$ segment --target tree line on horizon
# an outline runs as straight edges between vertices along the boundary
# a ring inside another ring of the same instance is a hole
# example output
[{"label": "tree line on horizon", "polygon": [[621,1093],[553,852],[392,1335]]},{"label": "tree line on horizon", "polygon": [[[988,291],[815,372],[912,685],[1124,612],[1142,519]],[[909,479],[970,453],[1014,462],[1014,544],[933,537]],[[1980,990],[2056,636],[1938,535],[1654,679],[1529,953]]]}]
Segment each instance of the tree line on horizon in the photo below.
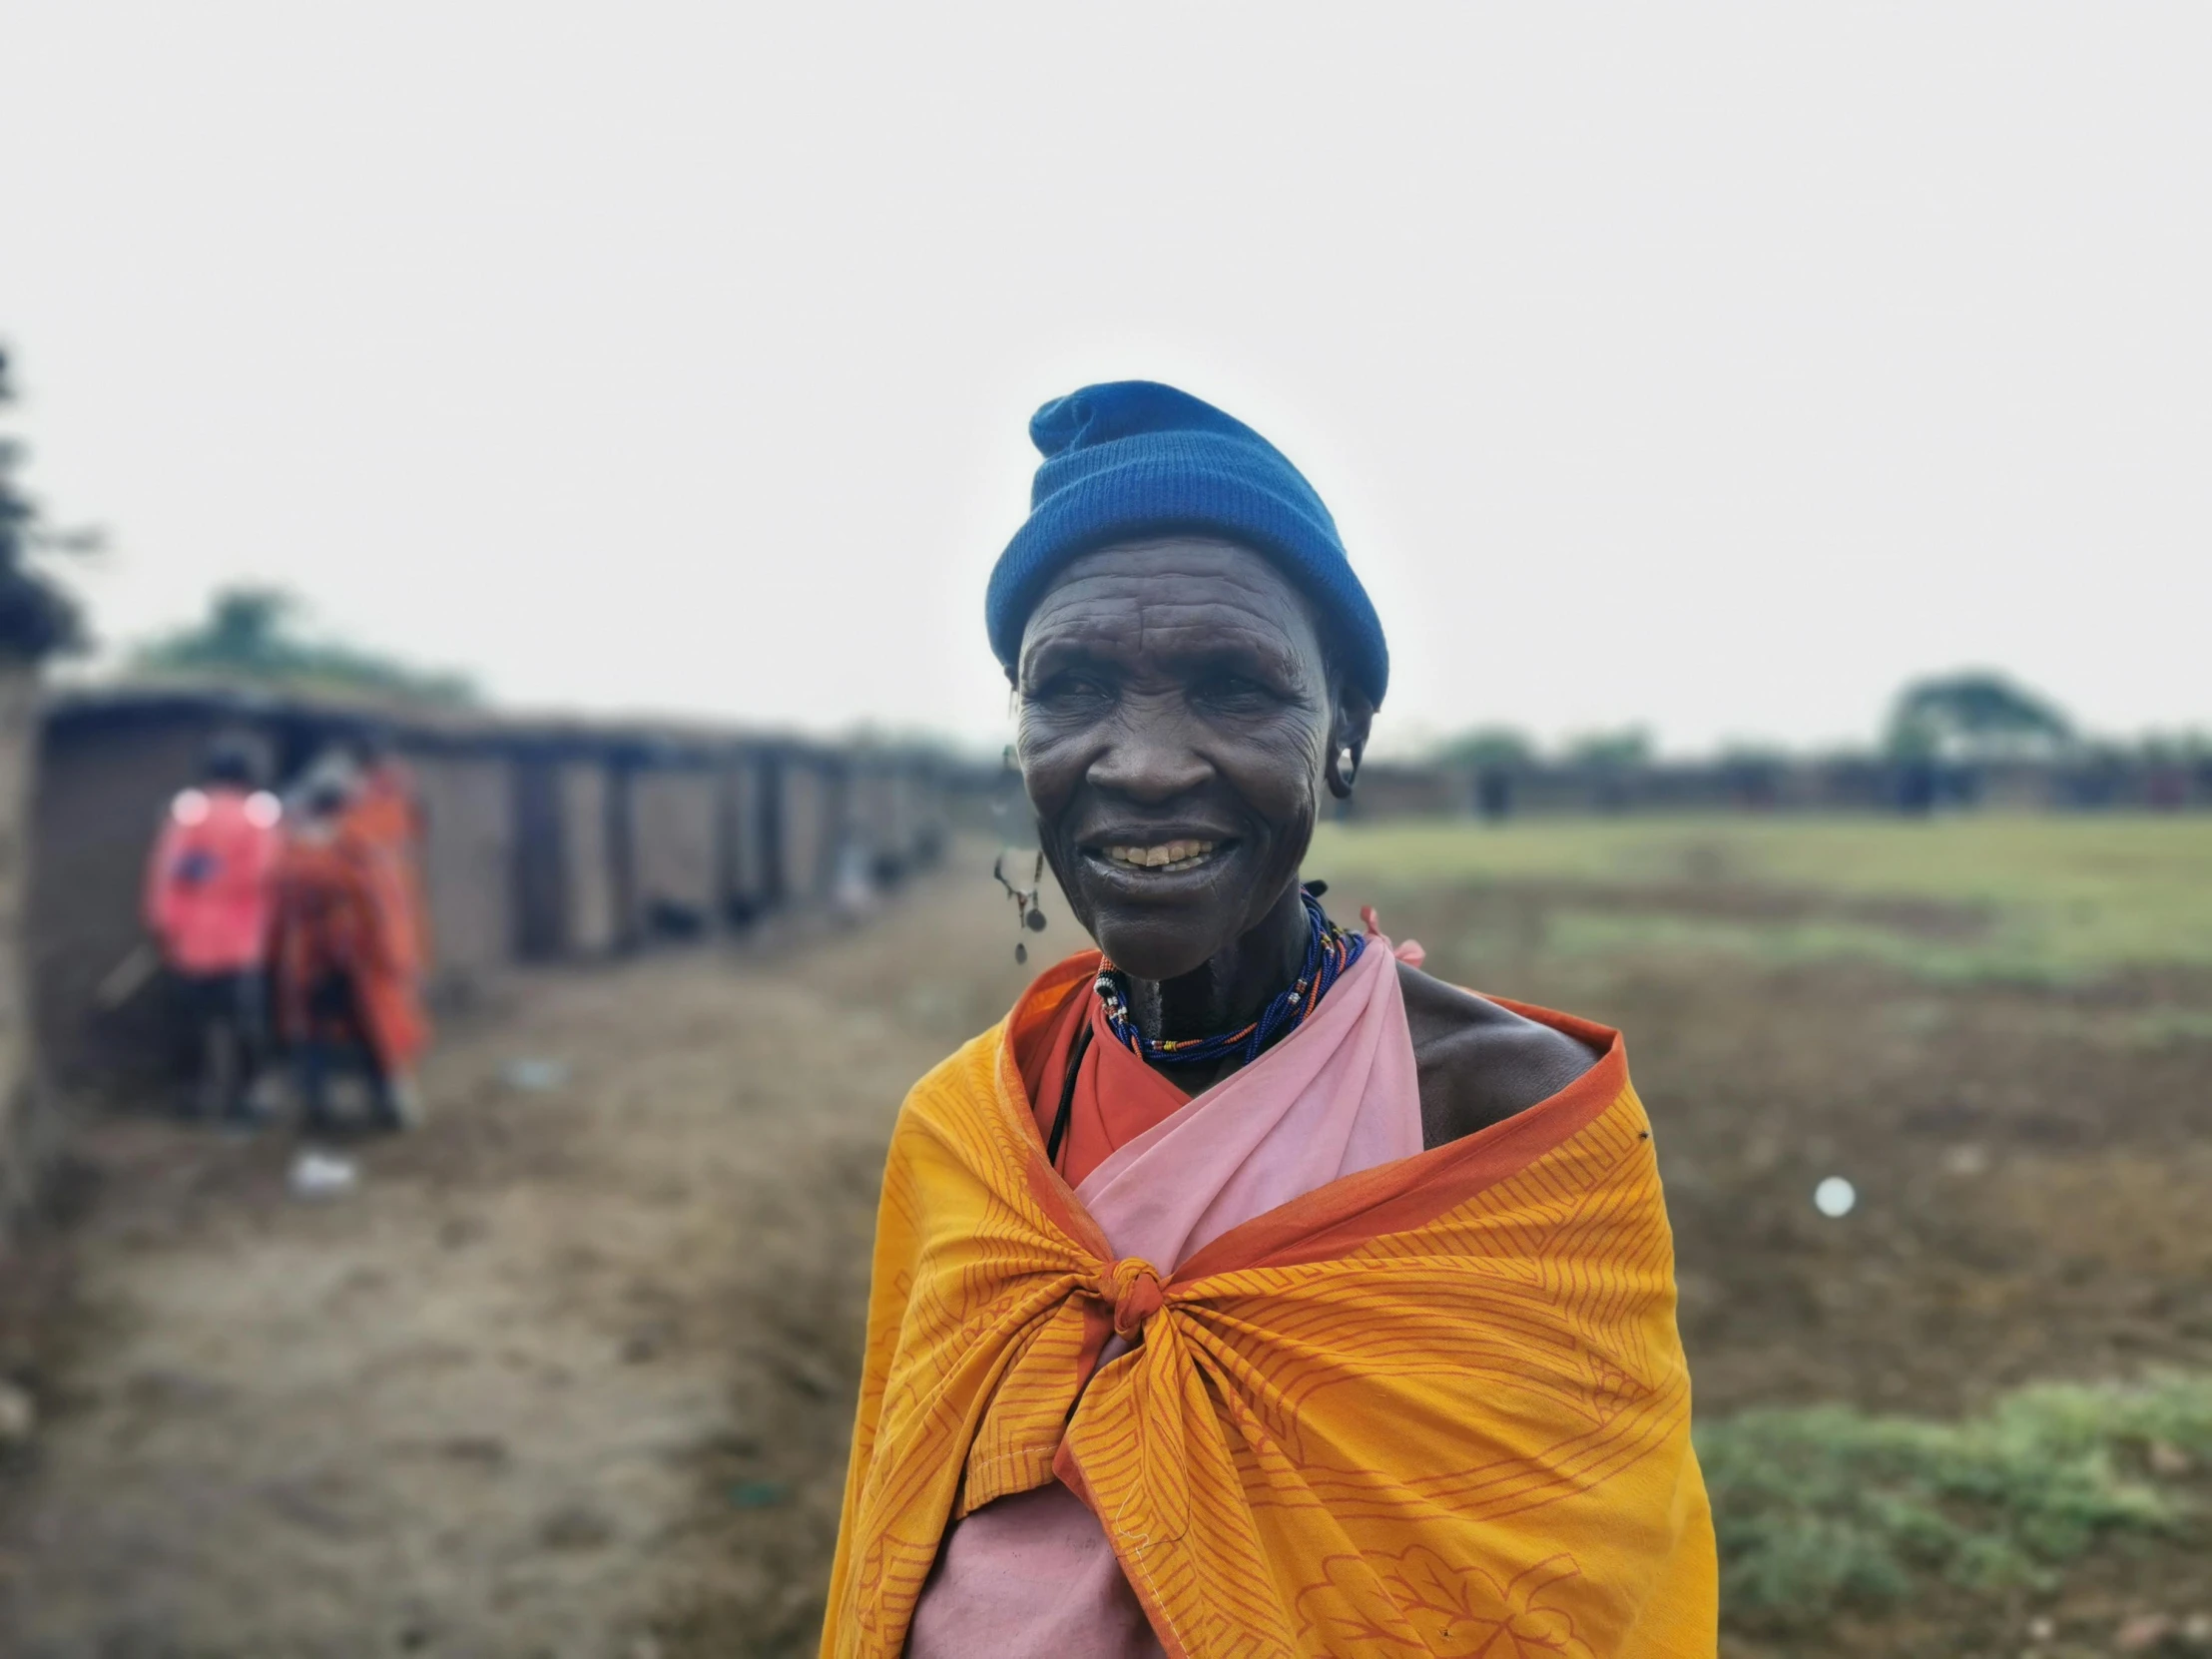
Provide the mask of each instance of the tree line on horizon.
[{"label": "tree line on horizon", "polygon": [[[2052,700],[1994,670],[1967,670],[1918,679],[1901,690],[1872,748],[1874,756],[1894,763],[1987,765],[2010,761],[2049,761],[2120,755],[2162,765],[2212,761],[2212,733],[2190,731],[2122,740],[2086,735]],[[1572,737],[1550,752],[1521,730],[1484,725],[1443,740],[1427,757],[1433,763],[1502,773],[1555,765],[1597,773],[1627,773],[1650,767],[1658,758],[1650,729],[1636,726]],[[1735,745],[1717,757],[1723,765],[1773,766],[1804,758],[1780,746]]]},{"label": "tree line on horizon", "polygon": [[306,633],[307,608],[295,595],[276,587],[239,586],[217,591],[203,620],[139,646],[128,655],[126,673],[135,678],[204,680],[422,707],[462,708],[480,706],[483,697],[472,679],[457,672],[421,669],[385,653]]}]

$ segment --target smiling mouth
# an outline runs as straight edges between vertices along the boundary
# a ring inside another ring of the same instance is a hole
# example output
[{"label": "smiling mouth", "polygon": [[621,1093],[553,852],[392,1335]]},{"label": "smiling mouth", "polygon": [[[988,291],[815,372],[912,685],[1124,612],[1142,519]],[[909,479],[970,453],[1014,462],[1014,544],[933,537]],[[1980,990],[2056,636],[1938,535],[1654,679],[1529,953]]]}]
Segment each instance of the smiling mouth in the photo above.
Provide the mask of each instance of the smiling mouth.
[{"label": "smiling mouth", "polygon": [[1174,873],[1197,868],[1224,853],[1235,842],[1194,839],[1177,839],[1148,845],[1118,844],[1084,849],[1092,856],[1118,869],[1147,873]]}]

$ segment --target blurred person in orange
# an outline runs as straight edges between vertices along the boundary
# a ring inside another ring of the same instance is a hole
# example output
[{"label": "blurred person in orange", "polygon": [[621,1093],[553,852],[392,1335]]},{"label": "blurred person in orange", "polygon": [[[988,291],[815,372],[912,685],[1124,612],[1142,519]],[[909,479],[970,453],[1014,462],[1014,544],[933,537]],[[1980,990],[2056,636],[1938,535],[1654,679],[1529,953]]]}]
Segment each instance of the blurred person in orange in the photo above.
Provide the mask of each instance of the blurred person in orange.
[{"label": "blurred person in orange", "polygon": [[[1717,1562],[1676,1322],[1671,1242],[1650,1132],[1618,1033],[1584,1019],[1469,993],[1419,971],[1419,947],[1333,922],[1300,868],[1327,801],[1350,799],[1388,674],[1382,628],[1318,494],[1251,428],[1170,386],[1120,381],[1047,403],[1030,425],[1042,455],[1030,514],[991,576],[987,630],[1020,706],[1016,755],[1043,855],[1097,945],[1043,972],[1009,1013],[915,1085],[894,1128],[879,1211],[860,1397],[822,1652],[874,1659],[1219,1659],[1256,1654],[1544,1659],[1711,1659],[1717,1648]],[[1034,890],[1016,890],[1025,932],[1038,927]]]},{"label": "blurred person in orange", "polygon": [[182,791],[171,803],[148,862],[144,892],[144,918],[173,986],[180,1069],[187,1083],[183,1106],[188,1115],[209,1112],[236,1122],[255,1119],[255,1087],[265,1055],[266,1003],[265,965],[275,869],[279,855],[281,807],[275,796],[257,788],[257,760],[245,746],[225,740],[211,748],[199,786]]},{"label": "blurred person in orange", "polygon": [[314,763],[300,792],[276,874],[272,956],[279,1029],[293,1055],[301,1108],[309,1128],[326,1128],[330,1122],[328,1084],[335,1069],[356,1061],[368,1081],[372,1115],[383,1128],[406,1128],[420,1112],[413,1073],[430,1035],[413,970],[413,919],[376,843],[354,831],[350,816],[361,786],[358,774],[342,756],[331,754]]},{"label": "blurred person in orange", "polygon": [[421,876],[421,851],[426,826],[413,780],[384,731],[365,729],[352,746],[359,759],[358,783],[346,815],[345,832],[372,856],[378,880],[390,888],[386,903],[394,921],[392,947],[398,968],[421,985],[430,968],[432,940],[427,896]]}]

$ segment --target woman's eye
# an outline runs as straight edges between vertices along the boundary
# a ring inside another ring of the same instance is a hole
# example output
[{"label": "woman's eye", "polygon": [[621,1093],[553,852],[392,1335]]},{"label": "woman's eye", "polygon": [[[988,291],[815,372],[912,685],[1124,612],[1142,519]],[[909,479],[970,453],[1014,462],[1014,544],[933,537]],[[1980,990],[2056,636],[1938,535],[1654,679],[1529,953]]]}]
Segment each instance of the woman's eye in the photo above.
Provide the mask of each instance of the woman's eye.
[{"label": "woman's eye", "polygon": [[1079,706],[1110,700],[1112,692],[1103,682],[1088,676],[1062,674],[1054,676],[1040,684],[1028,694],[1030,701],[1049,706]]},{"label": "woman's eye", "polygon": [[1217,675],[1202,682],[1196,690],[1200,699],[1209,703],[1240,706],[1260,703],[1272,699],[1270,688],[1255,680],[1237,675]]}]

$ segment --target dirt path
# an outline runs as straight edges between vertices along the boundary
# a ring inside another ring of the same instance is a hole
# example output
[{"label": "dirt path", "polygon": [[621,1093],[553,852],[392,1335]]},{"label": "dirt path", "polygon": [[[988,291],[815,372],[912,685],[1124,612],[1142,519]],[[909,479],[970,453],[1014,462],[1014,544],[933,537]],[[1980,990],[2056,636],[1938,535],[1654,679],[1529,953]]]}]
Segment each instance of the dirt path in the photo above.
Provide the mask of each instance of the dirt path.
[{"label": "dirt path", "polygon": [[[925,883],[857,932],[518,981],[442,1046],[426,1078],[436,1117],[414,1138],[358,1144],[359,1190],[315,1203],[288,1193],[289,1134],[244,1145],[146,1120],[111,1120],[82,1138],[95,1196],[74,1237],[71,1313],[43,1386],[45,1423],[0,1507],[0,1651],[45,1659],[395,1654],[622,1656],[800,1651],[810,1640],[837,1497],[881,1142],[905,1086],[1012,997],[1011,918],[971,876]],[[950,940],[970,963],[1007,951],[1003,971],[947,986],[920,970],[932,942]],[[566,1068],[558,1088],[519,1089],[505,1072],[519,1058]]]}]

